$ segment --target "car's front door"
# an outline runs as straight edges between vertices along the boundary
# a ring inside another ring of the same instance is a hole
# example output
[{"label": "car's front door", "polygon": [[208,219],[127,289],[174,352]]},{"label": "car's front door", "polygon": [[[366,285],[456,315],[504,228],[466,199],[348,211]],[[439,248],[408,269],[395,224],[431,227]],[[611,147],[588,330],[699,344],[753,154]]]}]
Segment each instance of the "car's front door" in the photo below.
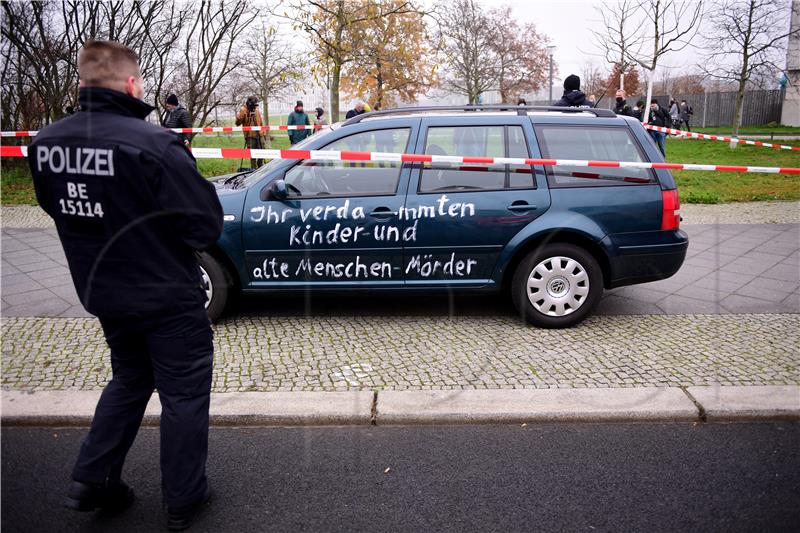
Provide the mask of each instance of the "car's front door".
[{"label": "car's front door", "polygon": [[[405,243],[404,270],[407,285],[488,285],[501,250],[520,230],[548,209],[551,202],[542,167],[515,165],[444,163],[416,165],[410,182],[406,205],[401,212],[405,230],[415,237]],[[518,158],[539,157],[529,117],[478,117],[455,122],[442,116],[424,119],[416,152],[434,155],[507,157]]]},{"label": "car's front door", "polygon": [[[243,239],[246,252],[246,265],[249,277],[248,288],[288,287],[309,285],[339,287],[364,285],[387,286],[402,286],[402,243],[406,233],[397,215],[404,203],[411,166],[393,163],[335,161],[318,159],[302,161],[288,169],[283,177],[287,197],[281,200],[272,197],[264,200],[258,189],[248,194],[244,212]],[[321,149],[340,151],[372,151],[403,152],[409,150],[416,135],[415,127],[361,131],[337,140]]]}]

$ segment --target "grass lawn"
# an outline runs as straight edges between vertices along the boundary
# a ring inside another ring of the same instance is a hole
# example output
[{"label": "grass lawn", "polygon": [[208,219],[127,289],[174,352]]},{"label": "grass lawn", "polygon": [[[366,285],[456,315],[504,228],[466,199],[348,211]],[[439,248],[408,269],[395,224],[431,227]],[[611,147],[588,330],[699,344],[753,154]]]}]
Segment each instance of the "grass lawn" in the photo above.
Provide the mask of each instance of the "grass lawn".
[{"label": "grass lawn", "polygon": [[[739,135],[758,134],[791,134],[800,135],[800,127],[779,125],[773,126],[764,125],[762,126],[744,126],[739,128]],[[693,132],[701,133],[718,134],[729,136],[733,130],[731,126],[708,127],[706,128],[697,127],[690,123]]]},{"label": "grass lawn", "polygon": [[[690,171],[673,171],[679,187],[682,201],[686,203],[714,203],[761,200],[800,200],[800,175],[791,175]],[[800,167],[800,154],[796,151],[781,150],[742,145],[732,151],[725,142],[667,138],[667,158],[668,162],[768,166]],[[36,204],[29,171],[26,162],[21,159],[4,158],[0,163],[2,205]],[[231,159],[198,159],[198,168],[203,176],[209,177],[233,172],[241,166],[249,166],[249,162]],[[193,143],[194,147],[219,147],[242,148],[244,143],[242,134],[202,134],[196,136]],[[287,132],[272,132],[272,147],[278,149],[289,148]],[[781,143],[800,146],[799,141]]]},{"label": "grass lawn", "polygon": [[[800,200],[800,175],[693,171],[672,171],[678,184],[682,201],[688,203],[712,203],[765,200]],[[741,145],[732,151],[726,142],[668,138],[667,143],[667,161],[678,163],[697,163],[731,165],[796,167],[800,167],[800,152]],[[800,142],[781,143],[800,147]]]},{"label": "grass lawn", "polygon": [[[203,176],[210,177],[234,172],[242,166],[247,167],[251,166],[249,160],[243,161],[236,159],[198,159],[197,162],[198,169]],[[235,148],[244,148],[244,136],[240,133],[238,134],[201,134],[194,137],[193,142],[193,147]],[[287,132],[276,131],[270,132],[273,139],[272,144],[272,149],[286,149],[290,147]]]}]

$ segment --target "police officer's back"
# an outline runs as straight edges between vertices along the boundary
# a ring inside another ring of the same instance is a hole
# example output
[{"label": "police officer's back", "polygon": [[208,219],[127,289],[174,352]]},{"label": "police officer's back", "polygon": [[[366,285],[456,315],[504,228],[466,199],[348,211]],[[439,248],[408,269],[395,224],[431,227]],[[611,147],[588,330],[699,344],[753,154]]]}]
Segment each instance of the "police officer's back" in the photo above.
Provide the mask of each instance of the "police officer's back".
[{"label": "police officer's back", "polygon": [[125,507],[134,495],[121,479],[122,466],[154,387],[158,388],[163,409],[161,457],[164,495],[171,529],[185,528],[209,496],[205,473],[213,347],[196,253],[217,241],[222,228],[222,211],[213,186],[200,176],[191,155],[176,134],[142,120],[154,109],[140,100],[143,94],[136,55],[124,46],[110,42],[88,42],[79,57],[81,111],[42,130],[28,151],[38,202],[55,221],[79,298],[87,310],[99,318],[111,350],[113,377],[101,396],[89,435],[84,442],[73,472],[73,481],[65,505],[78,510]]}]

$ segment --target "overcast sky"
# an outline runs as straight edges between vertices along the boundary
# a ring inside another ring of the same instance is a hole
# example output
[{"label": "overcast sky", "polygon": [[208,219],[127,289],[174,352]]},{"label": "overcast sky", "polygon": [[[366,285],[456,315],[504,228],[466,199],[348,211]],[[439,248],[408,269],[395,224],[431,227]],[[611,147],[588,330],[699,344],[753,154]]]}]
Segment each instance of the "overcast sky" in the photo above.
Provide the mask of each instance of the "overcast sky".
[{"label": "overcast sky", "polygon": [[[554,82],[554,90],[560,88],[563,78],[572,73],[581,74],[587,62],[593,62],[604,70],[610,70],[610,67],[599,54],[593,41],[592,30],[602,31],[602,19],[596,8],[602,4],[598,1],[572,0],[480,0],[488,7],[510,5],[519,23],[533,22],[539,32],[548,36],[556,47],[554,54],[554,61],[558,66],[558,73]],[[690,47],[681,52],[665,55],[663,66],[677,73],[691,69],[700,59],[699,51]],[[696,41],[700,44],[699,36]]]}]

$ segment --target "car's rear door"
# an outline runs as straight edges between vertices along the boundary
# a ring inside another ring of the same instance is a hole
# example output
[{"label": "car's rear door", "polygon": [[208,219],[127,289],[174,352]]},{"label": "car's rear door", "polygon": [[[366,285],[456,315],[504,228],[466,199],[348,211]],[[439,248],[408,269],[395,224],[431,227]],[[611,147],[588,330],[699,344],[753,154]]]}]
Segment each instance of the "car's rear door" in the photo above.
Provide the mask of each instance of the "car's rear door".
[{"label": "car's rear door", "polygon": [[[542,167],[454,163],[426,163],[416,165],[410,181],[406,204],[400,214],[406,232],[413,236],[404,243],[404,272],[407,286],[448,285],[468,286],[489,284],[500,252],[507,243],[524,227],[548,209],[550,200]],[[525,116],[498,113],[494,115],[437,117],[423,118],[416,153],[454,156],[539,157],[530,120]]]}]

